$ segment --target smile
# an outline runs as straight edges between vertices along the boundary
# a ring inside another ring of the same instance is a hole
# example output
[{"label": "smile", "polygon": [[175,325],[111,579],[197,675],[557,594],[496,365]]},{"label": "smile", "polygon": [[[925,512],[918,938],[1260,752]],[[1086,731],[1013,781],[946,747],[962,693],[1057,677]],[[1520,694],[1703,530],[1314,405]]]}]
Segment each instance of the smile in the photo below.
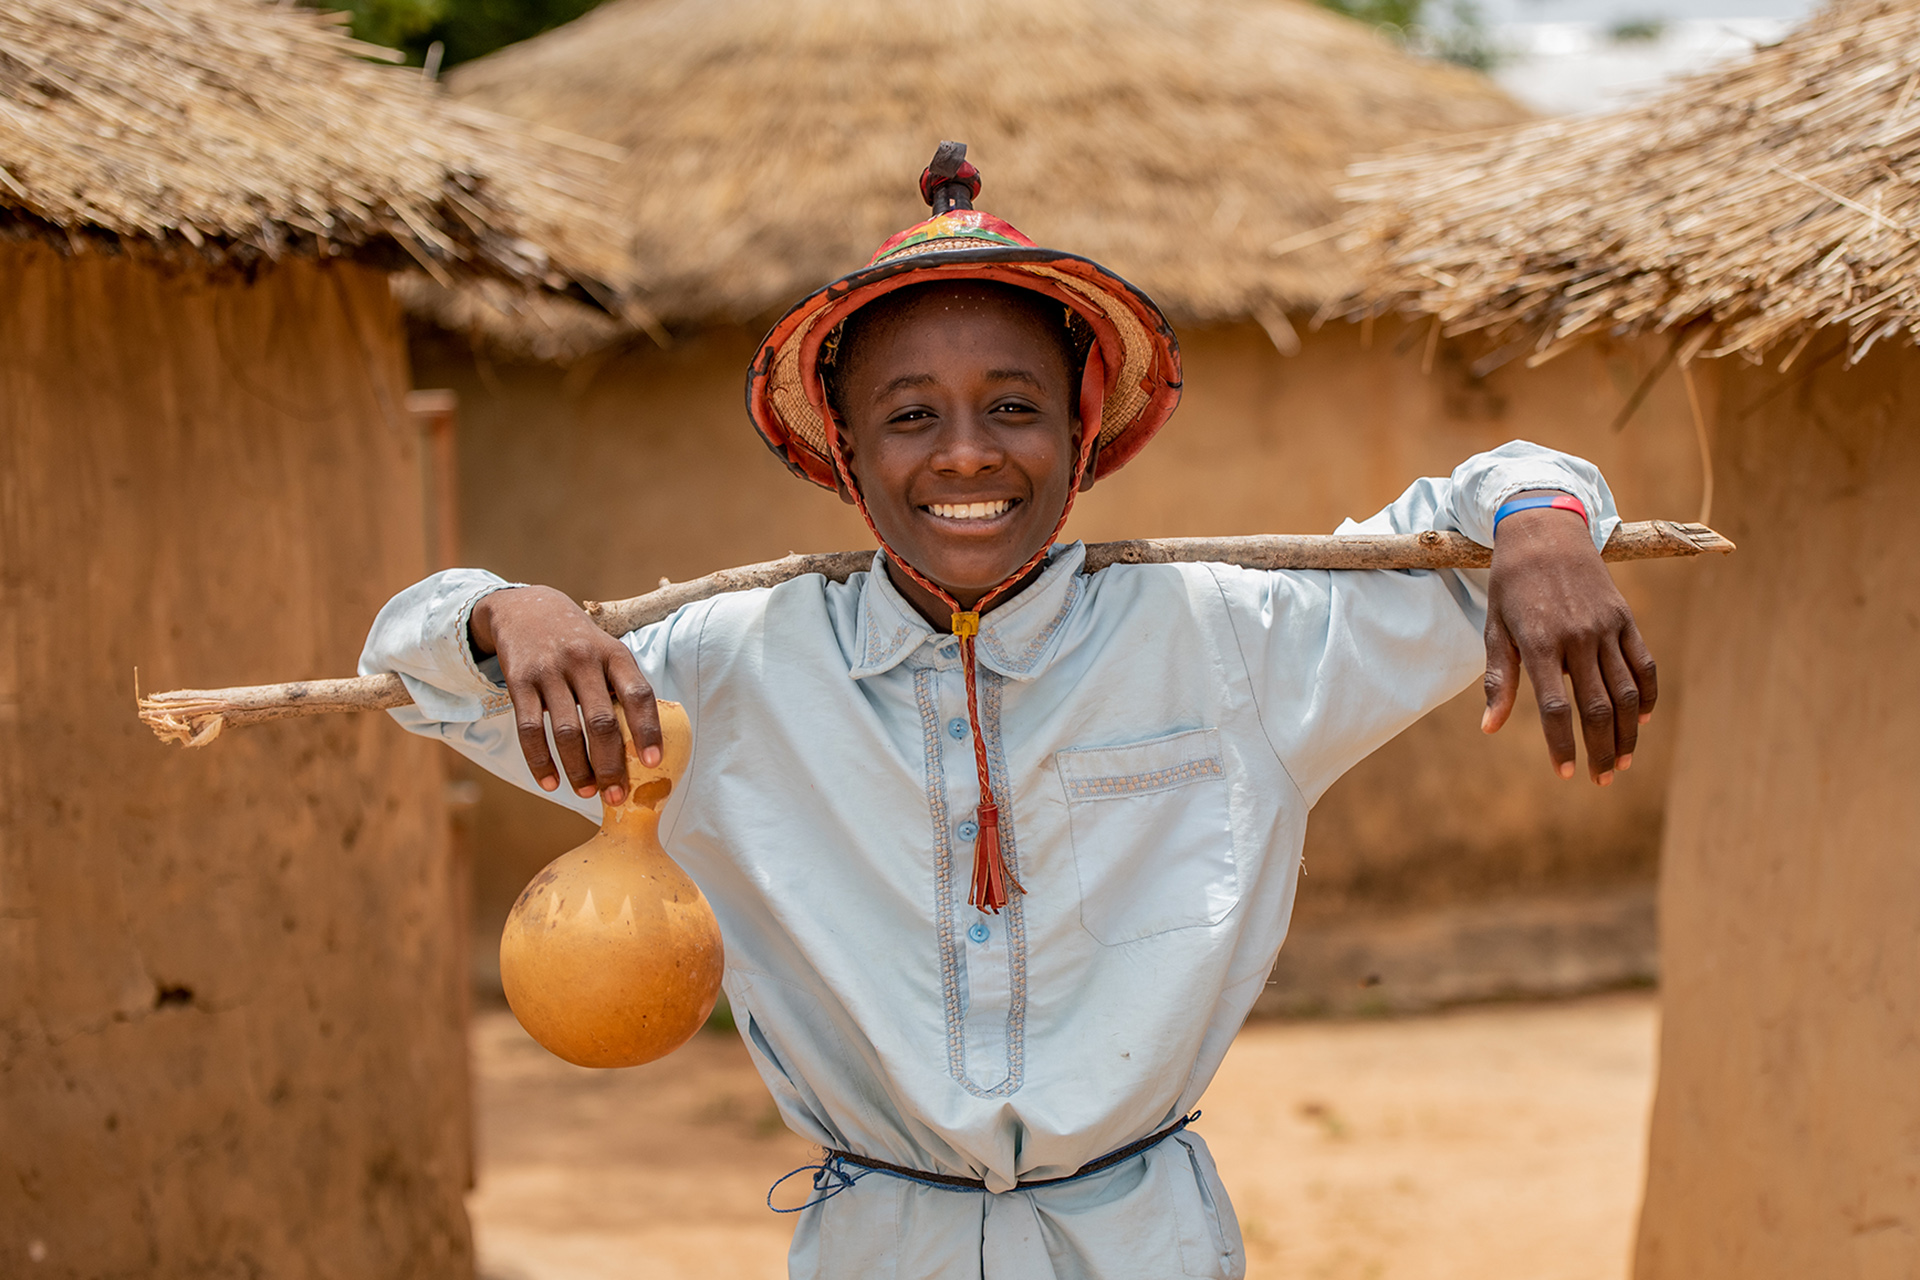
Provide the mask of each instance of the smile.
[{"label": "smile", "polygon": [[989,520],[1005,514],[1015,505],[1015,501],[1009,499],[987,502],[979,502],[963,504],[951,504],[937,503],[927,505],[924,509],[936,517],[952,520]]}]

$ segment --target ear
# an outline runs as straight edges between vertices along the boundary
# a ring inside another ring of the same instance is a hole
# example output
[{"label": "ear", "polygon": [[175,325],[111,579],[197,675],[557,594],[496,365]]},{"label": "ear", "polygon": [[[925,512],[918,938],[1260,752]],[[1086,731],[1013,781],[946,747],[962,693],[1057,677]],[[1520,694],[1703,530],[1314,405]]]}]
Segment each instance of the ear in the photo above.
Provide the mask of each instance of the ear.
[{"label": "ear", "polygon": [[1085,492],[1095,484],[1106,389],[1106,363],[1097,340],[1088,352],[1079,395],[1079,413],[1082,435],[1079,492]]},{"label": "ear", "polygon": [[857,485],[857,479],[854,475],[851,460],[845,448],[845,434],[837,415],[823,400],[822,416],[827,433],[827,443],[835,462],[836,491],[842,503],[858,507],[859,502],[849,483]]},{"label": "ear", "polygon": [[1096,482],[1096,472],[1100,446],[1096,427],[1094,440],[1087,450],[1078,490],[1083,493],[1091,489]]}]

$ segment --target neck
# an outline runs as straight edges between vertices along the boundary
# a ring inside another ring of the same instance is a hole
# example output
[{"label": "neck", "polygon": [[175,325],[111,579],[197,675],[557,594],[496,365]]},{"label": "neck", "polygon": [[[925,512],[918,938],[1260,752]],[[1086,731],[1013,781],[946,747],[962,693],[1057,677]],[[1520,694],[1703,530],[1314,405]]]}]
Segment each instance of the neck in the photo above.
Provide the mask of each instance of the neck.
[{"label": "neck", "polygon": [[[889,554],[886,559],[889,580],[901,594],[936,631],[946,632],[951,630],[951,606],[906,574]],[[988,605],[987,612],[1006,604],[1037,581],[1046,568],[1048,561],[1044,558],[1013,586],[999,595]],[[988,593],[987,589],[963,590],[940,584],[964,609],[973,610]]]}]

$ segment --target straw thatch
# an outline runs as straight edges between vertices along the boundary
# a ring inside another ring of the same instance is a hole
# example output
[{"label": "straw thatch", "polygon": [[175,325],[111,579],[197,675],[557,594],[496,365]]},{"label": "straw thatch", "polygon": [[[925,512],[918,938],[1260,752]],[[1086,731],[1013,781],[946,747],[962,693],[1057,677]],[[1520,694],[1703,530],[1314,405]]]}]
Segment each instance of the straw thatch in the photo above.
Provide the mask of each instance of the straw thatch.
[{"label": "straw thatch", "polygon": [[643,309],[627,298],[613,309],[587,305],[561,294],[521,289],[495,280],[465,282],[449,287],[414,271],[393,276],[392,289],[406,315],[431,327],[462,335],[480,348],[510,357],[566,366],[631,340],[637,329],[647,329],[666,343],[666,335]]},{"label": "straw thatch", "polygon": [[552,285],[617,279],[621,257],[614,234],[591,208],[618,153],[602,144],[534,130],[449,99],[415,71],[372,65],[362,55],[387,52],[352,42],[334,16],[252,0],[0,0],[0,234],[43,238],[69,250],[101,245],[244,265],[293,253],[408,260],[442,280],[481,275]]},{"label": "straw thatch", "polygon": [[1359,305],[1436,314],[1448,334],[1480,330],[1539,361],[1592,332],[1690,329],[1684,345],[1705,355],[1777,353],[1788,364],[1823,326],[1845,326],[1856,360],[1879,339],[1920,335],[1920,0],[1863,0],[1829,7],[1782,41],[1729,68],[1695,76],[1630,109],[1595,117],[1541,123],[1490,138],[1410,151],[1356,167],[1348,194],[1367,203],[1354,215],[1369,285]]},{"label": "straw thatch", "polygon": [[965,140],[986,181],[980,204],[1038,239],[1098,258],[1148,290],[1179,321],[1265,319],[1285,341],[1285,309],[1316,305],[1351,288],[1357,277],[1320,232],[1342,209],[1332,187],[1350,157],[1415,138],[1515,122],[1524,113],[1479,75],[1407,55],[1361,25],[1297,0],[615,0],[575,23],[458,69],[449,84],[465,100],[631,148],[615,197],[635,254],[640,299],[666,324],[754,321],[864,261],[887,235],[927,215],[913,182],[941,137]]}]

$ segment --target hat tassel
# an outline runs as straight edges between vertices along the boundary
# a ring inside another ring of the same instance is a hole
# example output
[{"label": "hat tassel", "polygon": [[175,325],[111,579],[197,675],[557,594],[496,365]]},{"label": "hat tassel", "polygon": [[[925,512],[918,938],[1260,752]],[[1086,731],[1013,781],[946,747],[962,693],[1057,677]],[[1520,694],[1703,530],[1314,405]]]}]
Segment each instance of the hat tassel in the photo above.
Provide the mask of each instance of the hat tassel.
[{"label": "hat tassel", "polygon": [[998,807],[989,803],[981,805],[978,811],[979,832],[976,844],[969,904],[988,912],[999,913],[1009,901],[1011,892],[1024,892],[1009,870],[1000,847]]}]

